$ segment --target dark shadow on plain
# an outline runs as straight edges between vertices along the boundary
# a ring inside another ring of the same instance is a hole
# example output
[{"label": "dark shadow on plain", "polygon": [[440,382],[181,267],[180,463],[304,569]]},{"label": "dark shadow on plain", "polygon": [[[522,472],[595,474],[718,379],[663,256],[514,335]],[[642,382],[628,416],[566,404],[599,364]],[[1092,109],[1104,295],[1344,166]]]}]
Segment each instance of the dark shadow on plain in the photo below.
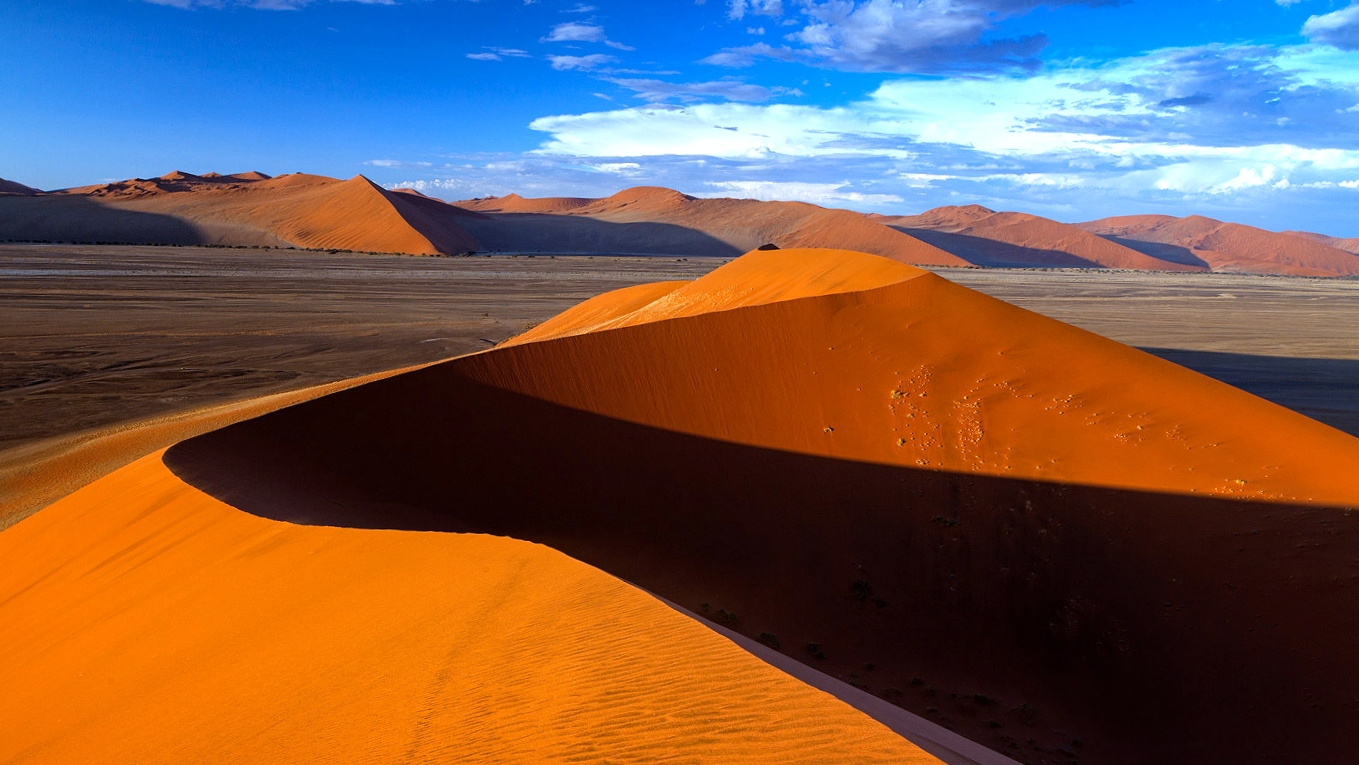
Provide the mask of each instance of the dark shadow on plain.
[{"label": "dark shadow on plain", "polygon": [[996,267],[1105,268],[1099,264],[1063,251],[1025,247],[980,237],[934,230],[892,226],[893,228],[964,259],[977,266]]},{"label": "dark shadow on plain", "polygon": [[0,196],[0,240],[89,244],[181,245],[192,245],[209,243],[194,226],[175,217],[104,205],[82,195]]},{"label": "dark shadow on plain", "polygon": [[719,441],[612,419],[485,385],[454,361],[318,399],[178,444],[164,458],[177,476],[244,511],[287,522],[358,527],[489,533],[540,542],[638,585],[1022,761],[1112,763],[1343,763],[1359,748],[1359,512],[1072,486],[845,461]]},{"label": "dark shadow on plain", "polygon": [[1110,235],[1098,235],[1109,241],[1159,259],[1175,263],[1201,267],[1206,269],[1210,267],[1208,263],[1197,256],[1188,248],[1181,246],[1155,242],[1142,241]]},{"label": "dark shadow on plain", "polygon": [[1247,391],[1255,395],[1299,412],[1352,435],[1359,436],[1359,360],[1343,359],[1282,357],[1162,348],[1141,348],[1147,352]]},{"label": "dark shadow on plain", "polygon": [[475,218],[460,218],[458,223],[479,240],[484,250],[506,252],[682,255],[732,257],[742,255],[744,250],[700,231],[673,224],[650,222],[619,223],[580,216],[530,213],[487,213]]}]

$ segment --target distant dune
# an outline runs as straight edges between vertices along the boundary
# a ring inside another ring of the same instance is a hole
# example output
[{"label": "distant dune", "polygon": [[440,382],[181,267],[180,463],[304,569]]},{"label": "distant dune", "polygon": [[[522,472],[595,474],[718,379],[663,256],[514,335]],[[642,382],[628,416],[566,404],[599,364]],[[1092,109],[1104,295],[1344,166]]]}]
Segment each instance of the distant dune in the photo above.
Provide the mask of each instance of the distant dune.
[{"label": "distant dune", "polygon": [[16,182],[0,178],[0,195],[12,195],[29,196],[41,193],[37,190]]},{"label": "distant dune", "polygon": [[1108,218],[1076,225],[1085,230],[1157,258],[1199,264],[1214,271],[1319,276],[1359,276],[1359,256],[1308,237],[1285,233],[1276,233],[1238,224],[1228,223],[1200,216],[1180,218],[1153,215]]},{"label": "distant dune", "polygon": [[487,215],[464,225],[489,249],[505,251],[646,253],[733,256],[769,243],[781,247],[847,247],[913,264],[967,266],[967,262],[924,242],[849,211],[828,209],[800,202],[768,202],[744,199],[701,199],[658,187],[637,187],[600,199],[561,198],[527,199],[516,196],[471,200],[453,204]]},{"label": "distant dune", "polygon": [[272,246],[388,252],[429,255],[477,250],[477,242],[458,222],[471,215],[435,199],[387,191],[360,175],[347,181],[305,174],[271,177],[258,173],[194,175],[177,171],[163,176],[71,189],[35,197],[7,197],[0,201],[0,239],[153,244],[202,244]]},{"label": "distant dune", "polygon": [[1155,257],[1115,243],[1074,226],[1024,213],[997,212],[975,205],[961,207],[943,207],[915,216],[883,216],[876,220],[944,249],[976,265],[992,267],[1049,267],[1108,268],[1142,270],[1207,270],[1201,265]]},{"label": "distant dune", "polygon": [[1281,233],[1305,238],[1318,243],[1359,255],[1359,238],[1338,238],[1316,233],[1297,231],[1287,231]]},{"label": "distant dune", "polygon": [[631,187],[606,198],[525,198],[515,194],[445,203],[409,188],[386,190],[360,175],[346,181],[301,173],[272,177],[257,172],[197,175],[176,171],[157,177],[45,192],[0,179],[0,240],[146,244],[206,244],[337,249],[430,255],[474,252],[578,254],[637,254],[732,257],[766,244],[782,248],[839,247],[878,255],[909,264],[965,267],[1103,268],[1169,271],[1211,271],[1317,276],[1359,276],[1359,239],[1344,240],[1306,232],[1277,233],[1201,217],[1131,216],[1070,225],[1026,213],[994,211],[977,205],[938,208],[914,216],[888,216],[825,208],[807,203],[695,197],[661,187]]}]

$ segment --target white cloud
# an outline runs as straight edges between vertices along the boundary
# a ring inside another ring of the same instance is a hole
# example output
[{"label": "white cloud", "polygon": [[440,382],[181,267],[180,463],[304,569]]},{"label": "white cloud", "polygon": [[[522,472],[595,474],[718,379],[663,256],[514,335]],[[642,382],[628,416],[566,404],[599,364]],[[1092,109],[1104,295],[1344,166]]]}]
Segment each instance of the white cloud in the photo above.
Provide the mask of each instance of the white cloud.
[{"label": "white cloud", "polygon": [[[1210,188],[1210,193],[1224,193],[1268,185],[1275,178],[1276,168],[1272,165],[1266,165],[1258,170],[1250,167],[1242,168],[1235,178]],[[1287,179],[1280,181],[1286,183]]]},{"label": "white cloud", "polygon": [[599,163],[588,165],[590,168],[603,173],[622,175],[639,175],[642,169],[640,164],[635,162],[614,162],[612,163]]},{"label": "white cloud", "polygon": [[690,102],[712,97],[718,97],[733,101],[759,102],[768,100],[776,95],[791,94],[801,95],[799,90],[780,87],[768,88],[731,79],[705,82],[674,83],[651,79],[616,78],[609,81],[635,92],[639,98],[653,102],[677,100]]},{"label": "white cloud", "polygon": [[432,163],[425,161],[409,161],[386,159],[365,160],[364,165],[383,168],[427,168],[432,167]]},{"label": "white cloud", "polygon": [[918,178],[897,177],[908,187],[968,180],[1051,190],[1104,189],[1123,194],[1158,193],[1225,195],[1322,182],[1348,180],[1359,167],[1359,117],[1339,107],[1359,100],[1359,55],[1305,46],[1270,52],[1246,47],[1209,46],[1204,48],[1160,51],[1091,68],[1056,68],[1030,78],[997,77],[889,80],[862,101],[829,108],[790,104],[706,103],[672,107],[649,106],[537,119],[529,127],[551,135],[538,152],[558,156],[629,157],[695,156],[726,159],[871,158],[914,163]]},{"label": "white cloud", "polygon": [[[315,0],[142,0],[145,2],[184,9],[205,8],[222,8],[230,6],[238,6],[264,10],[298,10],[313,3]],[[353,2],[362,4],[383,5],[393,5],[397,4],[395,0],[328,0],[332,2]]]},{"label": "white cloud", "polygon": [[472,53],[466,54],[466,58],[475,60],[490,61],[498,61],[502,60],[501,56],[490,52],[483,52],[479,53]]},{"label": "white cloud", "polygon": [[782,0],[729,0],[728,9],[728,17],[733,20],[743,19],[747,13],[758,15],[781,16],[783,12]]},{"label": "white cloud", "polygon": [[823,205],[832,205],[838,203],[854,203],[868,205],[898,203],[903,201],[901,197],[893,194],[863,193],[846,189],[850,186],[849,181],[834,183],[825,183],[786,181],[721,181],[707,183],[715,191],[701,192],[695,196],[706,197],[718,197],[736,194],[746,198],[766,200],[800,201]]},{"label": "white cloud", "polygon": [[1323,15],[1314,15],[1307,20],[1302,29],[1302,34],[1314,42],[1327,44],[1345,50],[1359,50],[1359,1],[1345,8]]},{"label": "white cloud", "polygon": [[[707,63],[728,66],[749,66],[755,58],[799,59],[808,63],[855,71],[915,72],[994,71],[1011,69],[1034,70],[1039,66],[1035,54],[1046,45],[1046,37],[1038,34],[1017,38],[985,38],[986,34],[1002,20],[1027,13],[1041,6],[1117,4],[1108,0],[841,0],[803,0],[799,3],[804,21],[785,20],[803,27],[787,37],[793,46],[746,46],[726,49],[703,60]],[[747,12],[765,12],[765,6],[774,6],[769,15],[782,14],[782,4],[731,0],[728,17],[742,19]]]},{"label": "white cloud", "polygon": [[553,69],[564,71],[569,70],[587,70],[618,61],[615,57],[603,54],[590,54],[585,56],[551,55],[547,57]]},{"label": "white cloud", "polygon": [[550,42],[580,42],[601,43],[620,50],[634,50],[634,48],[608,39],[602,27],[596,24],[581,22],[568,22],[556,25],[543,41]]}]

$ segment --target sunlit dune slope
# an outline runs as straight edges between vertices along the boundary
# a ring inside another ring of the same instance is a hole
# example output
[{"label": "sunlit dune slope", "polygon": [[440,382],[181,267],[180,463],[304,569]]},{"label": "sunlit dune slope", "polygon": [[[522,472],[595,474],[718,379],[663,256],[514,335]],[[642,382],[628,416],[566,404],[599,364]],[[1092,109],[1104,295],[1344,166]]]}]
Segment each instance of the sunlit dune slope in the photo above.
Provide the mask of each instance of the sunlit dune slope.
[{"label": "sunlit dune slope", "polygon": [[1077,227],[1029,214],[1012,212],[997,212],[975,205],[938,208],[916,216],[879,217],[878,221],[935,245],[979,266],[1090,267],[1144,270],[1207,270],[1202,264],[1182,259],[1170,260],[1152,256],[1107,240]]},{"label": "sunlit dune slope", "polygon": [[[711,375],[697,396],[692,377],[665,374],[640,380],[629,365],[606,362],[608,358],[649,358],[652,354],[640,346],[604,351],[594,364],[581,357],[588,345],[623,343],[626,335],[584,340],[570,351],[574,363],[592,370],[590,387],[561,389],[558,376],[541,374],[561,362],[547,356],[509,365],[495,355],[460,362],[470,368],[485,364],[485,382],[555,402],[671,430],[857,460],[1106,486],[1345,504],[1359,499],[1352,471],[1359,466],[1359,442],[1346,434],[1161,359],[968,290],[917,268],[854,253],[818,250],[754,252],[689,285],[666,291],[653,302],[591,327],[600,329],[776,303],[782,316],[765,318],[763,333],[723,347],[685,323],[654,328],[668,348],[689,352],[670,363],[708,363],[731,372]],[[759,410],[748,410],[739,391],[760,389]],[[785,366],[797,357],[805,370],[791,373]],[[529,358],[557,346],[522,349]],[[1298,445],[1281,454],[1277,441]],[[523,339],[547,336],[542,327]],[[825,342],[809,350],[813,337]]]},{"label": "sunlit dune slope", "polygon": [[562,213],[589,206],[596,201],[589,198],[567,197],[526,198],[514,193],[501,197],[487,197],[456,202],[458,207],[479,212],[496,213]]},{"label": "sunlit dune slope", "polygon": [[1315,240],[1286,233],[1276,233],[1238,224],[1227,223],[1200,216],[1181,218],[1153,215],[1108,218],[1074,225],[1154,257],[1200,262],[1214,271],[1280,274],[1307,276],[1359,276],[1359,256]]},{"label": "sunlit dune slope", "polygon": [[244,514],[175,479],[155,453],[89,486],[0,534],[0,677],[0,761],[10,763],[258,763],[529,762],[932,763],[937,761],[857,711],[769,667],[633,587],[543,546],[498,537],[294,526]]},{"label": "sunlit dune slope", "polygon": [[394,252],[429,255],[476,250],[477,242],[458,222],[473,215],[434,199],[387,191],[361,175],[346,181],[300,173],[271,178],[258,173],[194,175],[177,171],[158,177],[67,190],[37,197],[7,198],[0,219],[0,237],[19,239],[150,244],[219,244]]},{"label": "sunlit dune slope", "polygon": [[469,210],[487,213],[487,218],[465,223],[487,249],[504,251],[631,252],[706,255],[736,255],[768,243],[783,247],[843,247],[871,253],[908,263],[962,266],[968,263],[936,247],[850,211],[828,209],[800,202],[770,202],[747,199],[695,198],[670,189],[638,186],[601,199],[557,198],[525,199],[515,195],[454,203]]},{"label": "sunlit dune slope", "polygon": [[1359,515],[1359,441],[1311,420],[1133,349],[991,299],[895,261],[843,251],[785,250],[751,253],[688,285],[665,284],[599,297],[503,347],[328,396],[177,445],[165,457],[176,474],[234,506],[273,518],[329,525],[487,532],[538,541],[640,585],[1027,763],[1078,758],[1108,764],[1330,762],[1359,745],[1352,639],[1358,626]]},{"label": "sunlit dune slope", "polygon": [[1311,232],[1291,231],[1286,231],[1282,234],[1300,237],[1334,248],[1359,255],[1359,238],[1339,238]]}]

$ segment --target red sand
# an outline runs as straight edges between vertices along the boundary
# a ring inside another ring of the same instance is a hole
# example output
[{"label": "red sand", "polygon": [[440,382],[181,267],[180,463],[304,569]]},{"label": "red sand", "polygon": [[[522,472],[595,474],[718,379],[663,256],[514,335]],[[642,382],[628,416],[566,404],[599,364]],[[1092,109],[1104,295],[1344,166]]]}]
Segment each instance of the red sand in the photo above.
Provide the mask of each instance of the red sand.
[{"label": "red sand", "polygon": [[915,216],[882,217],[877,220],[936,245],[979,266],[1090,267],[1143,270],[1207,270],[1202,266],[1154,257],[1112,242],[1077,227],[1029,214],[1010,212],[995,212],[983,207],[973,205],[964,207],[943,207]]},{"label": "red sand", "polygon": [[967,262],[926,243],[850,211],[828,209],[799,202],[768,202],[745,199],[700,199],[659,187],[636,187],[602,199],[557,198],[525,199],[515,196],[465,201],[454,204],[489,216],[487,220],[468,224],[487,250],[532,251],[550,247],[559,252],[649,252],[703,255],[735,255],[769,243],[785,248],[833,246],[854,249],[913,264],[967,266]]},{"label": "red sand", "polygon": [[1271,232],[1243,225],[1223,222],[1200,216],[1177,218],[1167,216],[1143,215],[1109,218],[1076,225],[1083,229],[1155,256],[1198,260],[1214,271],[1281,274],[1307,276],[1359,276],[1359,259],[1353,253],[1296,235]]},{"label": "red sand", "polygon": [[476,240],[457,223],[470,214],[437,200],[387,191],[361,175],[346,181],[300,173],[271,178],[259,173],[196,175],[175,171],[155,179],[139,179],[62,191],[51,195],[11,201],[0,217],[0,237],[17,239],[148,244],[213,244],[391,252],[428,255],[467,252],[478,248]]},{"label": "red sand", "polygon": [[1316,233],[1296,231],[1284,231],[1283,234],[1301,237],[1334,248],[1355,254],[1359,254],[1359,238],[1338,238]]},{"label": "red sand", "polygon": [[[194,760],[221,750],[238,759],[373,758],[444,750],[519,761],[607,756],[620,745],[656,758],[702,752],[718,761],[889,760],[919,756],[815,700],[799,696],[671,621],[634,590],[543,548],[483,537],[379,531],[394,528],[493,533],[540,542],[643,587],[1010,755],[1029,761],[1339,763],[1359,745],[1353,636],[1359,628],[1359,516],[1359,440],[1182,368],[883,258],[843,251],[790,250],[752,253],[694,282],[632,288],[591,300],[505,346],[323,397],[181,443],[163,456],[136,463],[0,534],[0,551],[18,575],[0,593],[0,670],[26,690],[0,711],[6,745],[63,761],[109,750],[111,760]],[[230,507],[322,528],[301,528],[243,516]]]},{"label": "red sand", "polygon": [[154,454],[93,484],[0,535],[0,556],[8,573],[0,582],[0,666],[7,692],[0,694],[0,761],[32,763],[424,762],[711,761],[741,763],[836,763],[852,751],[855,762],[926,764],[938,761],[848,706],[769,667],[720,637],[626,584],[543,546],[488,536],[302,527],[255,518],[218,502],[174,478]]},{"label": "red sand", "polygon": [[1359,610],[1344,588],[1358,586],[1349,564],[1359,556],[1359,519],[1331,506],[1359,506],[1359,440],[1146,354],[991,299],[893,261],[845,252],[785,250],[750,254],[689,285],[636,288],[595,299],[504,347],[317,400],[177,446],[166,458],[179,474],[237,506],[269,516],[313,523],[484,531],[540,541],[733,626],[751,638],[769,634],[788,653],[1018,758],[1054,758],[1080,738],[1081,757],[1110,763],[1330,761],[1359,743],[1351,695],[1359,671],[1348,658]]}]

